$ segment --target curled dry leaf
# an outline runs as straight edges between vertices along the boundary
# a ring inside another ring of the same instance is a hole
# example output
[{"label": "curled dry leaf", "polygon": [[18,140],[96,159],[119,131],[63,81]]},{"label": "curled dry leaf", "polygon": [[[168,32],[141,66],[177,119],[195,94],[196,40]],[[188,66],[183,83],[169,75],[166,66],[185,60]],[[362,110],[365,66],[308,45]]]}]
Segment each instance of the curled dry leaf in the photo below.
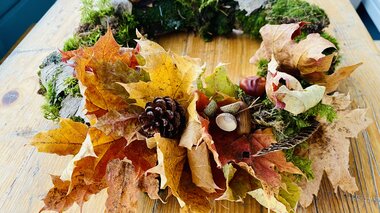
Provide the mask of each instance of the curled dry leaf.
[{"label": "curled dry leaf", "polygon": [[156,43],[143,38],[137,42],[139,43],[141,49],[140,53],[144,58],[146,62],[141,68],[148,72],[150,77],[150,81],[146,82],[141,81],[136,83],[130,83],[126,84],[120,83],[128,92],[132,98],[136,100],[136,105],[144,107],[146,103],[151,101],[156,97],[161,97],[168,96],[179,102],[183,107],[187,107],[190,96],[191,86],[197,75],[197,70],[201,70],[201,67],[195,59],[179,56],[173,53],[169,53]]},{"label": "curled dry leaf", "polygon": [[357,109],[351,110],[347,109],[348,105],[348,97],[337,93],[332,96],[324,98],[325,102],[330,103],[338,111],[338,119],[331,124],[321,120],[322,124],[320,129],[310,140],[309,157],[312,162],[312,167],[315,177],[312,181],[305,182],[301,185],[302,193],[300,200],[300,204],[305,207],[309,206],[312,201],[313,195],[317,195],[324,172],[326,172],[327,176],[336,192],[337,192],[338,187],[344,191],[352,193],[358,190],[355,180],[350,174],[348,169],[349,165],[349,150],[350,142],[349,138],[357,137],[358,133],[366,128],[372,122],[366,115],[366,109]]},{"label": "curled dry leaf", "polygon": [[304,23],[299,23],[276,25],[270,25],[268,24],[261,28],[260,33],[262,35],[263,41],[260,47],[250,61],[252,63],[256,63],[261,59],[271,60],[272,54],[278,62],[283,71],[292,72],[298,70],[303,78],[312,83],[321,85],[326,87],[326,92],[329,93],[336,90],[340,82],[349,76],[361,63],[350,66],[340,68],[330,75],[325,73],[330,70],[333,60],[336,54],[333,50],[337,49],[331,42],[323,38],[318,34],[310,34],[303,40],[297,43],[293,39],[300,34],[300,30],[304,25]]},{"label": "curled dry leaf", "polygon": [[321,101],[325,92],[325,87],[317,85],[313,85],[303,89],[299,81],[294,77],[286,73],[281,72],[277,70],[278,64],[273,56],[271,61],[268,65],[268,70],[267,79],[265,87],[268,98],[275,104],[278,108],[283,109],[297,115],[304,112],[313,107]]},{"label": "curled dry leaf", "polygon": [[195,147],[190,150],[187,150],[188,161],[192,176],[192,180],[195,185],[201,188],[206,192],[208,193],[212,193],[216,192],[215,189],[220,189],[215,183],[213,178],[210,161],[208,148],[207,147],[206,143],[202,143],[197,147]]},{"label": "curled dry leaf", "polygon": [[79,122],[75,122],[69,119],[62,118],[59,123],[60,127],[56,129],[50,130],[45,132],[41,132],[34,136],[30,144],[37,148],[39,152],[43,152],[52,153],[60,155],[74,155],[78,153],[82,145],[82,144],[86,137],[88,129],[87,125],[83,124]]},{"label": "curled dry leaf", "polygon": [[166,184],[170,189],[172,193],[178,200],[183,208],[184,211],[205,212],[209,212],[211,208],[209,203],[207,199],[207,193],[193,183],[189,166],[186,162],[187,149],[183,147],[178,146],[178,142],[175,140],[161,137],[159,134],[155,134],[154,138],[157,144],[157,149],[162,155],[162,162],[160,162],[160,155],[159,158],[159,165],[148,171],[149,172],[160,172],[161,181],[163,177],[167,179]]}]

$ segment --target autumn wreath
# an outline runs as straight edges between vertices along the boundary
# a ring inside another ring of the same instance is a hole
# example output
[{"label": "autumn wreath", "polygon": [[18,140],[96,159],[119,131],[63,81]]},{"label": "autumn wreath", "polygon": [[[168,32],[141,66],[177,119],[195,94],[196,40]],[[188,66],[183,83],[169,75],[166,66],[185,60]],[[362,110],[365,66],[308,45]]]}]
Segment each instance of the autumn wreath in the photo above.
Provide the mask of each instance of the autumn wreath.
[{"label": "autumn wreath", "polygon": [[[312,33],[297,41],[306,23],[298,22],[289,24],[273,25],[268,24],[259,29],[263,42],[250,61],[260,67],[258,75],[242,78],[239,85],[229,80],[227,68],[221,63],[208,77],[200,60],[168,52],[158,44],[137,33],[138,38],[136,48],[120,47],[110,29],[91,47],[86,47],[56,55],[58,60],[46,62],[63,64],[56,78],[60,75],[70,76],[78,86],[67,87],[68,82],[60,81],[53,86],[67,93],[78,90],[81,96],[72,96],[81,100],[78,115],[84,114],[82,122],[66,118],[59,119],[60,128],[38,133],[31,142],[41,152],[75,156],[60,176],[51,176],[54,186],[45,197],[43,210],[65,211],[74,203],[82,206],[91,196],[106,188],[108,193],[106,207],[108,212],[137,212],[138,194],[144,192],[151,198],[164,202],[170,196],[175,196],[183,211],[200,212],[210,212],[213,200],[242,201],[249,194],[262,205],[275,212],[294,212],[298,204],[305,208],[311,204],[313,195],[317,195],[322,177],[325,171],[333,187],[352,193],[358,189],[348,170],[350,138],[354,137],[371,123],[364,109],[350,109],[350,96],[335,91],[341,81],[349,76],[360,64],[335,69],[331,69],[337,57],[337,46],[317,33]],[[45,72],[46,79],[53,75]]]}]

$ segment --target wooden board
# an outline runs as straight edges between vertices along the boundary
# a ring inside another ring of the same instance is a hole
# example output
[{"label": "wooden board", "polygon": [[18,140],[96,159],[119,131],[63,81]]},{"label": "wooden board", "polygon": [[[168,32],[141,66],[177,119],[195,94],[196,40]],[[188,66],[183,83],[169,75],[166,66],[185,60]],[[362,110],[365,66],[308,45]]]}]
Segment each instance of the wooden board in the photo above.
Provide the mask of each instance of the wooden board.
[{"label": "wooden board", "polygon": [[[44,120],[40,112],[40,106],[43,102],[43,98],[37,94],[38,87],[38,78],[36,74],[39,65],[44,57],[52,51],[58,48],[62,48],[63,43],[73,32],[79,21],[79,0],[58,0],[57,2],[4,62],[0,67],[0,212],[37,212],[43,205],[41,200],[52,185],[49,178],[49,174],[59,174],[71,158],[39,153],[27,143],[33,135],[42,130],[51,129],[57,125],[52,122]],[[353,106],[368,107],[368,113],[375,122],[355,140],[351,144],[350,170],[352,175],[356,178],[359,189],[353,196],[340,191],[335,195],[329,182],[324,178],[319,195],[308,209],[299,209],[299,212],[380,212],[380,198],[379,194],[380,178],[380,108],[380,94],[378,86],[380,81],[379,67],[380,53],[357,15],[348,0],[333,1],[327,0],[312,0],[326,10],[332,23],[329,30],[337,37],[340,42],[343,54],[343,63],[347,65],[361,61],[365,64],[349,79],[343,82],[340,90],[351,94],[354,100]],[[228,68],[235,82],[241,77],[255,73],[255,67],[247,62],[250,57],[259,46],[259,42],[243,36],[232,36],[228,38],[216,38],[213,42],[206,43],[193,34],[176,34],[159,39],[159,43],[175,52],[201,58],[206,62],[209,71],[220,62],[229,62]],[[249,198],[244,203],[214,202],[214,212],[267,212],[257,202]],[[151,201],[144,196],[140,198],[139,212],[179,212],[179,206],[173,198],[165,205]],[[104,212],[104,204],[106,196],[106,191],[102,191],[84,205],[83,212]],[[68,212],[79,212],[79,206],[73,206]]]}]

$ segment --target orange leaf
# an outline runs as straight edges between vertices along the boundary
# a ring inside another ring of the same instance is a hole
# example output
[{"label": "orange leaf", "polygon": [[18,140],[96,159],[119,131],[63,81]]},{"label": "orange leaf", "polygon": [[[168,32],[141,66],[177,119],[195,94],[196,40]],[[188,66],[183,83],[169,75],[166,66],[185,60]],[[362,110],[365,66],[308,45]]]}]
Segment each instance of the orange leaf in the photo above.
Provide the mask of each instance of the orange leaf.
[{"label": "orange leaf", "polygon": [[45,132],[41,132],[34,136],[31,142],[31,145],[35,146],[38,150],[40,152],[54,153],[60,155],[74,155],[78,153],[80,149],[82,144],[86,137],[88,129],[87,125],[67,119],[62,118],[60,121],[60,127],[56,129],[50,130]]}]

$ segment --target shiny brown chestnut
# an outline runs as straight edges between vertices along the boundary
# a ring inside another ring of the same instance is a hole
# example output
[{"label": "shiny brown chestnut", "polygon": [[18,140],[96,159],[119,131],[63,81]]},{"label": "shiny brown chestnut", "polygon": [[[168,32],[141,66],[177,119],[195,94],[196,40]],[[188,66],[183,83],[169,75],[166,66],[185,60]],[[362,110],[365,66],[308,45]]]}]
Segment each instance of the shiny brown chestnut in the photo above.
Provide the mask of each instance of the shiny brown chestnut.
[{"label": "shiny brown chestnut", "polygon": [[264,94],[265,90],[266,79],[263,77],[255,76],[251,76],[245,78],[240,81],[240,88],[247,94],[251,96],[258,97],[262,96]]}]

